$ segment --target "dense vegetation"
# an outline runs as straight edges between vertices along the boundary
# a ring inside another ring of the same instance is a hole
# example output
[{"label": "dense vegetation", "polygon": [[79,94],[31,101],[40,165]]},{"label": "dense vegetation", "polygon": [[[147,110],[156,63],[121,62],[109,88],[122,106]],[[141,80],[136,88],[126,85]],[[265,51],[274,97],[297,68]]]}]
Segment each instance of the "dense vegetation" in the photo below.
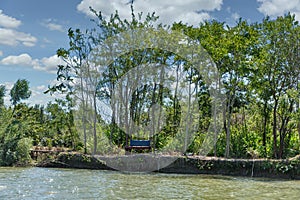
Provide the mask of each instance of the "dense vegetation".
[{"label": "dense vegetation", "polygon": [[[5,86],[0,86],[0,165],[11,165],[17,163],[25,163],[30,160],[28,152],[32,145],[53,146],[61,146],[83,151],[87,153],[104,153],[116,150],[109,144],[114,144],[119,147],[124,147],[128,142],[128,135],[124,133],[124,129],[117,126],[117,110],[113,110],[109,120],[104,116],[103,105],[99,106],[98,101],[105,102],[110,105],[114,104],[112,94],[118,80],[128,71],[141,64],[156,63],[169,67],[175,67],[183,66],[183,70],[188,74],[185,81],[197,86],[195,95],[198,99],[199,111],[197,120],[198,128],[196,136],[188,147],[188,151],[197,154],[204,139],[204,134],[210,122],[212,109],[210,103],[211,97],[203,79],[190,63],[171,52],[167,52],[160,49],[138,49],[121,55],[106,67],[104,71],[97,71],[97,64],[91,57],[92,50],[97,47],[106,48],[113,48],[104,42],[109,38],[115,36],[125,31],[140,28],[164,29],[170,32],[180,31],[193,40],[201,44],[214,61],[220,73],[219,81],[223,83],[224,88],[221,92],[227,97],[224,101],[223,128],[213,149],[209,155],[239,158],[259,157],[274,158],[282,158],[291,157],[300,153],[300,103],[299,99],[300,26],[291,13],[273,20],[267,17],[262,22],[251,24],[241,19],[233,26],[227,26],[224,22],[212,21],[202,22],[198,28],[180,23],[175,23],[170,27],[156,24],[157,16],[148,14],[144,21],[141,14],[137,18],[133,13],[131,21],[121,20],[117,12],[108,20],[104,19],[101,14],[94,11],[97,18],[95,29],[85,31],[69,29],[69,49],[59,49],[57,53],[67,64],[58,66],[58,79],[61,83],[49,88],[48,93],[62,92],[68,94],[67,98],[48,103],[46,106],[30,106],[20,103],[21,99],[26,99],[30,96],[29,83],[25,80],[18,80],[10,93],[12,107],[4,106]],[[163,107],[166,112],[166,123],[159,133],[150,137],[156,149],[162,148],[167,145],[170,138],[174,138],[178,129],[184,107],[168,89],[155,84],[146,84],[135,91],[131,100],[129,112],[122,116],[130,115],[138,125],[145,122],[149,123],[149,117],[144,110],[155,103]]]},{"label": "dense vegetation", "polygon": [[[45,106],[38,105],[30,106],[20,102],[20,100],[29,98],[31,93],[29,87],[29,82],[23,79],[16,82],[14,86],[15,90],[10,94],[14,107],[5,107],[3,104],[0,108],[0,117],[1,121],[0,128],[0,165],[7,165],[18,164],[23,165],[31,161],[29,150],[34,146],[47,146],[51,147],[55,146],[68,147],[75,149],[80,147],[79,137],[74,126],[74,122],[72,112],[67,100],[58,100],[55,102],[49,103]],[[13,94],[19,94],[16,96]]]}]

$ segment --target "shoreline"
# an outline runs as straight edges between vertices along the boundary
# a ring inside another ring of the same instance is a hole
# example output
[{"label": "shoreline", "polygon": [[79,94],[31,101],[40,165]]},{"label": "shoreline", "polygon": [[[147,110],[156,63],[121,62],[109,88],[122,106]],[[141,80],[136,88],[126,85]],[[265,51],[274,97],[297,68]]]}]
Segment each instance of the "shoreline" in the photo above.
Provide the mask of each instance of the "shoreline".
[{"label": "shoreline", "polygon": [[[290,159],[279,160],[273,159],[229,159],[217,157],[187,156],[162,156],[158,159],[172,159],[172,163],[156,170],[148,170],[153,172],[162,173],[191,174],[225,175],[230,176],[253,177],[300,180],[300,155]],[[133,172],[147,172],[146,168],[134,168],[131,166],[147,167],[151,164],[157,164],[152,161],[148,163],[141,159],[134,159],[137,160],[141,160],[138,164],[132,165],[128,165],[128,160],[134,156],[93,156],[75,152],[63,152],[52,159],[46,159],[36,163],[34,166],[38,167],[53,168],[68,168],[81,169],[104,170],[109,170],[118,171],[111,163],[115,164],[117,161],[119,166],[126,166]]]}]

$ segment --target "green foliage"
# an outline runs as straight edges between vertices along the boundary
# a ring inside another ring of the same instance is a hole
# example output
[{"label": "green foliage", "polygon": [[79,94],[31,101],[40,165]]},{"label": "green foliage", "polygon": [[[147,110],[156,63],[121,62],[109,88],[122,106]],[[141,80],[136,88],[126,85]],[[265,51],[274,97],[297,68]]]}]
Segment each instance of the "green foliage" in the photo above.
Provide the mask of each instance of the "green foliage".
[{"label": "green foliage", "polygon": [[22,100],[28,99],[31,95],[31,91],[29,89],[29,81],[25,79],[18,79],[16,83],[14,85],[10,92],[11,100],[12,103],[15,107],[15,105]]},{"label": "green foliage", "polygon": [[0,128],[0,165],[10,166],[13,165],[24,165],[29,164],[31,160],[29,152],[30,148],[34,145],[51,146],[57,146],[68,147],[73,149],[77,149],[80,143],[73,121],[72,112],[67,108],[67,104],[61,103],[49,103],[45,110],[43,106],[36,105],[32,107],[30,107],[24,104],[17,104],[13,109],[4,107],[0,109],[0,121],[1,119]]},{"label": "green foliage", "polygon": [[6,89],[4,85],[0,85],[0,108],[4,106],[4,100]]},{"label": "green foliage", "polygon": [[16,155],[18,162],[17,164],[21,165],[25,165],[29,163],[30,163],[31,159],[30,152],[31,147],[32,149],[32,139],[30,138],[23,138],[19,140],[16,147]]},{"label": "green foliage", "polygon": [[[88,153],[120,153],[113,146],[124,148],[129,139],[122,127],[117,127],[116,117],[113,113],[109,122],[104,121],[96,104],[97,99],[112,105],[112,93],[118,80],[130,70],[140,65],[154,63],[176,69],[182,66],[187,73],[186,82],[193,85],[198,99],[199,112],[197,121],[198,129],[187,151],[198,154],[211,121],[212,110],[209,90],[194,67],[174,53],[159,49],[140,49],[122,54],[107,66],[103,73],[96,73],[91,63],[91,51],[94,47],[113,48],[105,42],[107,38],[116,36],[125,31],[146,27],[152,29],[164,29],[169,32],[180,31],[205,48],[214,61],[220,73],[219,81],[224,84],[223,94],[227,97],[224,101],[224,128],[218,137],[215,147],[208,155],[242,158],[264,157],[269,158],[283,158],[295,156],[300,153],[300,123],[299,80],[300,76],[299,63],[300,26],[292,14],[288,14],[273,20],[267,17],[261,23],[251,24],[241,19],[233,26],[226,26],[224,22],[207,21],[196,27],[175,23],[170,27],[155,24],[158,16],[149,13],[143,21],[142,14],[135,15],[133,11],[131,21],[120,19],[118,12],[112,14],[110,19],[104,19],[101,12],[92,11],[97,16],[94,20],[96,28],[85,31],[70,28],[68,32],[69,48],[61,48],[55,53],[67,63],[58,66],[57,79],[60,83],[49,88],[48,93],[59,92],[68,93],[66,99],[52,102],[45,106],[28,106],[19,102],[30,97],[29,82],[20,78],[14,85],[10,93],[13,109],[4,107],[5,86],[0,85],[0,165],[26,164],[31,161],[28,152],[32,145],[57,146],[68,147]],[[137,125],[149,124],[151,120],[147,111],[153,104],[159,104],[166,112],[166,122],[159,132],[150,138],[156,149],[168,149],[176,151],[183,146],[185,138],[177,136],[182,116],[186,107],[179,102],[177,94],[157,84],[146,83],[134,91],[127,111]],[[275,170],[282,173],[293,170],[294,166],[279,163]],[[75,112],[74,101],[80,102]],[[200,163],[199,167],[209,169],[209,165],[205,166]],[[74,84],[75,79],[80,81],[80,86]],[[177,80],[170,75],[170,81]],[[141,134],[133,136],[138,140]]]},{"label": "green foliage", "polygon": [[76,149],[79,142],[79,136],[76,129],[74,122],[72,106],[69,100],[62,101],[64,100],[56,100],[56,103],[49,103],[45,109],[46,115],[46,129],[44,133],[42,141],[43,141],[45,146],[59,146],[70,147]]}]

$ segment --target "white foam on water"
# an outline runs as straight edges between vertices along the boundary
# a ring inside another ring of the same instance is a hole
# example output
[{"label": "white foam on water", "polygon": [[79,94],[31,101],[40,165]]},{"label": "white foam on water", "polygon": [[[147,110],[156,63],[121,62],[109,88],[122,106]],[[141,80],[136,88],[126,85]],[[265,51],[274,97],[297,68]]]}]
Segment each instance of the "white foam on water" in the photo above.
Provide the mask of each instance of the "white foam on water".
[{"label": "white foam on water", "polygon": [[7,187],[8,186],[4,186],[0,185],[0,191],[6,189]]}]

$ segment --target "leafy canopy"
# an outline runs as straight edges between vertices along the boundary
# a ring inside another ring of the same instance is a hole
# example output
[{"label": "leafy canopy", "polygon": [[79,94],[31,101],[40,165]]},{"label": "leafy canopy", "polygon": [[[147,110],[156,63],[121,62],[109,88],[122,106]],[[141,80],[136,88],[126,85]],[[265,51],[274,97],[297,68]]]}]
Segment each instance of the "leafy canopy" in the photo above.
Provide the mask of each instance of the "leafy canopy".
[{"label": "leafy canopy", "polygon": [[29,81],[25,79],[18,79],[16,83],[14,85],[10,92],[11,99],[10,99],[11,101],[14,106],[19,102],[22,100],[28,99],[31,95],[31,92],[29,88]]}]

